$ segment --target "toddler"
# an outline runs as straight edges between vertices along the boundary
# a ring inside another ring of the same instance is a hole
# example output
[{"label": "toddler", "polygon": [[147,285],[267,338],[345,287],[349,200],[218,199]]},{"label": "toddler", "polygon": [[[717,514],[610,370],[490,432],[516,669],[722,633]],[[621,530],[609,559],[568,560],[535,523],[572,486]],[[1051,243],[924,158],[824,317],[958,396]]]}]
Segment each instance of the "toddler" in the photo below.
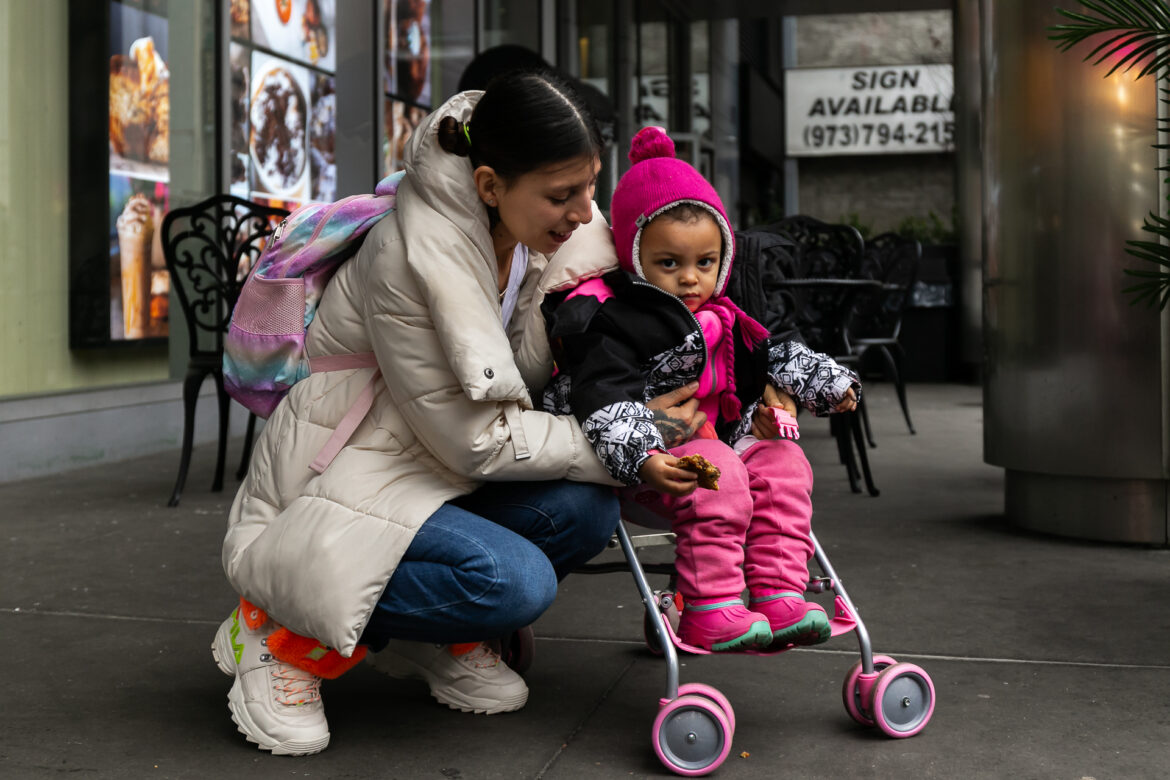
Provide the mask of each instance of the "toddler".
[{"label": "toddler", "polygon": [[[804,453],[791,439],[797,422],[781,408],[795,399],[817,415],[854,409],[861,386],[855,373],[798,342],[777,340],[723,295],[734,258],[734,236],[717,192],[693,167],[674,157],[674,144],[661,128],[650,127],[634,136],[629,156],[633,165],[614,190],[611,225],[621,269],[545,298],[543,308],[559,372],[544,393],[546,410],[576,415],[584,433],[612,476],[632,487],[629,497],[670,518],[677,538],[676,566],[683,605],[678,634],[684,643],[716,651],[825,642],[830,636],[828,617],[820,606],[803,599],[813,547],[810,538],[812,472]],[[664,443],[645,401],[693,382],[708,421],[690,441],[671,449]],[[697,487],[697,474],[678,467],[680,456],[699,454],[721,471],[717,491]]]}]

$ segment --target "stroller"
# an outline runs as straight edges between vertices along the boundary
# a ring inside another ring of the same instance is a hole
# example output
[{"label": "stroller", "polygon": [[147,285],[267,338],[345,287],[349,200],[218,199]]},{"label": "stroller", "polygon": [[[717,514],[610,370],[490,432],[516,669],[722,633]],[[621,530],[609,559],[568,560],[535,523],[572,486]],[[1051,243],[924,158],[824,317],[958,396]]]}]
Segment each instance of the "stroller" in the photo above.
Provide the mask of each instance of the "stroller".
[{"label": "stroller", "polygon": [[[626,562],[589,563],[577,569],[577,573],[595,574],[630,570],[646,610],[643,626],[645,642],[650,651],[667,659],[666,686],[652,727],[651,740],[656,755],[667,768],[683,776],[703,776],[717,769],[730,754],[736,722],[731,702],[718,689],[698,682],[680,683],[679,651],[696,654],[709,654],[707,650],[684,644],[675,633],[681,608],[674,589],[674,564],[641,563],[636,550],[674,543],[674,534],[662,530],[665,519],[631,502],[622,502],[623,517],[609,546],[623,551]],[[915,664],[897,662],[893,657],[873,654],[867,630],[815,535],[810,534],[822,576],[810,578],[806,591],[815,594],[834,592],[834,613],[830,621],[832,637],[855,632],[861,657],[846,673],[841,693],[847,714],[860,725],[875,726],[893,739],[911,737],[923,730],[932,717],[935,705],[935,688],[929,675]],[[531,666],[534,653],[534,636],[530,626],[513,633],[497,647],[505,661],[520,674]],[[670,586],[663,590],[653,590],[646,574],[671,574]],[[625,525],[630,522],[649,527],[657,532],[631,535]],[[789,645],[764,651],[744,651],[749,654],[772,655],[793,648]]]},{"label": "stroller", "polygon": [[[668,769],[683,776],[702,776],[717,769],[730,753],[736,718],[729,699],[714,687],[699,683],[679,683],[679,651],[705,655],[710,651],[684,644],[676,634],[681,600],[676,596],[674,564],[641,564],[636,549],[674,543],[668,520],[634,501],[622,501],[623,517],[609,546],[623,550],[625,562],[590,563],[576,570],[581,573],[601,573],[630,570],[646,610],[643,636],[649,649],[667,661],[666,685],[652,729],[652,745],[657,756]],[[935,709],[935,688],[929,675],[917,665],[898,662],[888,656],[873,654],[867,631],[842,583],[815,536],[810,534],[821,576],[810,578],[806,591],[817,595],[831,590],[835,599],[830,625],[833,638],[854,631],[859,644],[860,658],[846,673],[841,694],[848,715],[863,726],[875,726],[891,738],[906,738],[923,731]],[[777,280],[794,275],[796,266],[818,262],[814,254],[833,254],[830,248],[811,241],[814,251],[802,252],[788,236],[765,231],[737,235],[737,255],[728,284],[728,294],[746,313],[767,324],[774,335],[806,337],[808,305],[796,305],[784,295],[776,294]],[[531,665],[534,644],[531,627],[512,633],[498,648],[507,663],[521,674]],[[646,573],[671,575],[666,590],[653,591]],[[625,529],[628,521],[656,531],[633,536]],[[792,648],[788,645],[747,653],[772,655]],[[810,331],[829,325],[826,315]]]}]

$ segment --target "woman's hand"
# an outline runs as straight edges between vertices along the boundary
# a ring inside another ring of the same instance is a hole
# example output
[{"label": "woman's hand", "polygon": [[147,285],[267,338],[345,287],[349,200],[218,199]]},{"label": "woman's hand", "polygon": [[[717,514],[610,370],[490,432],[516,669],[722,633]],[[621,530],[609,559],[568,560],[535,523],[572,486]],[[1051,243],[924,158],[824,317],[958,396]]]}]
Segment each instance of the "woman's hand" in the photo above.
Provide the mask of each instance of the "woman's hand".
[{"label": "woman's hand", "polygon": [[847,412],[855,410],[857,407],[857,397],[855,392],[852,388],[848,388],[846,396],[833,408],[836,412]]},{"label": "woman's hand", "polygon": [[693,382],[680,388],[663,394],[649,401],[646,405],[653,413],[655,425],[668,448],[678,446],[688,441],[707,420],[706,414],[698,410],[700,400],[693,397],[698,388],[698,382]]},{"label": "woman's hand", "polygon": [[646,483],[661,493],[676,496],[686,496],[693,492],[698,486],[698,474],[692,471],[682,469],[677,467],[678,459],[668,454],[662,453],[657,453],[650,456],[643,464],[639,470],[639,477]]}]

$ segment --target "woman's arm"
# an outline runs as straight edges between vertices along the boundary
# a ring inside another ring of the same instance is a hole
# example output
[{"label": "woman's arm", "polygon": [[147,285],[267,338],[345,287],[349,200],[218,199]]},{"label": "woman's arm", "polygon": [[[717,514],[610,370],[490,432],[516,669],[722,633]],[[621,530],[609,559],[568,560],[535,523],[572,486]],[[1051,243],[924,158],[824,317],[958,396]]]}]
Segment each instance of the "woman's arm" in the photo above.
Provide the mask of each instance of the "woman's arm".
[{"label": "woman's arm", "polygon": [[499,319],[497,302],[485,294],[483,281],[472,271],[484,263],[476,248],[449,241],[442,245],[420,240],[426,256],[407,263],[402,247],[394,244],[378,249],[367,272],[362,298],[365,308],[364,322],[391,398],[392,414],[399,414],[423,447],[455,474],[477,480],[536,480],[561,478],[608,484],[613,482],[597,459],[575,420],[533,410]]},{"label": "woman's arm", "polygon": [[581,423],[583,432],[609,473],[624,484],[636,484],[641,481],[639,471],[653,450],[665,450],[667,446],[657,427],[654,414],[644,402],[645,384],[637,354],[626,339],[622,339],[605,327],[609,322],[602,316],[596,316],[586,332],[561,335],[558,362],[569,376],[571,385],[570,404],[574,415]]}]

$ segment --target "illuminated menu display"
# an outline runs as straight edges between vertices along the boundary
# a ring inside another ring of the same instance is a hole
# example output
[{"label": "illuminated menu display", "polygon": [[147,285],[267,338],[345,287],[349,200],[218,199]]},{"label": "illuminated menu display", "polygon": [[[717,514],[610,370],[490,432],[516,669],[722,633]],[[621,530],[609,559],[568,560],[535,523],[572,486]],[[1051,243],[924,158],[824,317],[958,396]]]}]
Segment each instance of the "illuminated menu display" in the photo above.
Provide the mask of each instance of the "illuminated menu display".
[{"label": "illuminated menu display", "polygon": [[109,336],[111,341],[148,339],[167,336],[169,280],[159,238],[162,217],[168,208],[170,148],[170,88],[166,2],[110,2],[109,91]]},{"label": "illuminated menu display", "polygon": [[335,128],[336,0],[230,0],[231,43],[229,48],[231,101],[230,132],[226,134],[230,164],[230,192],[250,200],[291,210],[308,201],[333,201],[336,197]]}]

